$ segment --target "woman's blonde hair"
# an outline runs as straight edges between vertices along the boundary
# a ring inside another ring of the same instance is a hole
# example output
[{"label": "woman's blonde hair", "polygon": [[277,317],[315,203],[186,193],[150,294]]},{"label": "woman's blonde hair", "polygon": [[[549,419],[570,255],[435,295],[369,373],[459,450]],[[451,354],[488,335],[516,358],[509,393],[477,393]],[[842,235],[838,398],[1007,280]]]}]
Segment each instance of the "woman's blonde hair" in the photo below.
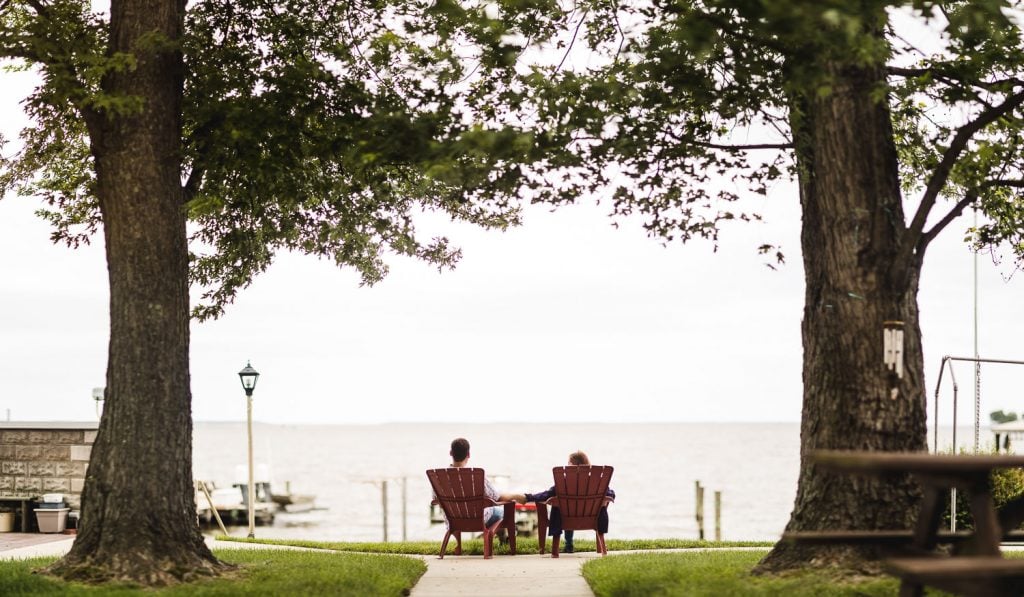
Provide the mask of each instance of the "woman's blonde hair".
[{"label": "woman's blonde hair", "polygon": [[590,463],[589,459],[586,454],[582,451],[577,451],[569,454],[569,460],[570,464],[575,465],[589,465]]}]

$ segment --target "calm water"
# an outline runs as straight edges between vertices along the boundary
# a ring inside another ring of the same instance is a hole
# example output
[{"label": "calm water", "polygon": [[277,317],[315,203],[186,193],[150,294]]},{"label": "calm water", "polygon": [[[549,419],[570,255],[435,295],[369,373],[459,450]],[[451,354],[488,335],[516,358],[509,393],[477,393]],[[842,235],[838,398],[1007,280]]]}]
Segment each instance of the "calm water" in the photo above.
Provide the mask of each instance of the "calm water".
[{"label": "calm water", "polygon": [[[407,478],[407,535],[410,541],[440,539],[441,527],[429,525],[429,486],[423,470],[447,465],[450,440],[463,435],[472,443],[471,465],[484,468],[511,492],[538,492],[551,486],[551,466],[563,465],[570,451],[585,450],[594,464],[612,464],[615,468],[612,486],[619,496],[611,511],[611,535],[626,538],[697,537],[694,482],[699,479],[705,488],[706,533],[712,536],[713,491],[722,491],[722,534],[724,539],[775,539],[786,524],[795,494],[799,449],[798,424],[394,424],[371,426],[303,426],[255,424],[253,433],[256,465],[266,464],[275,490],[281,491],[288,480],[294,493],[314,493],[323,511],[280,515],[272,527],[259,527],[257,536],[353,540],[380,540],[382,536],[381,480],[388,479],[389,540],[402,539],[401,478]],[[194,468],[196,477],[230,486],[246,460],[246,433],[244,423],[196,423]]]},{"label": "calm water", "polygon": [[[388,480],[389,540],[402,539],[401,478],[407,478],[406,532],[409,540],[440,540],[442,527],[429,525],[429,486],[423,470],[447,465],[450,440],[463,435],[472,443],[471,464],[499,476],[498,485],[515,492],[536,492],[551,486],[551,467],[564,464],[570,451],[585,450],[594,464],[609,464],[616,467],[612,483],[618,497],[611,509],[611,536],[623,538],[696,538],[694,481],[699,480],[705,488],[706,534],[713,536],[713,491],[722,491],[722,537],[727,540],[776,539],[787,523],[795,495],[799,456],[799,425],[795,423],[769,424],[672,423],[668,424],[395,424],[360,426],[254,425],[254,449],[257,466],[265,464],[276,492],[290,480],[292,492],[316,494],[321,511],[279,515],[273,526],[257,528],[257,536],[356,541],[382,539],[381,481]],[[194,467],[196,477],[226,486],[244,477],[246,457],[246,425],[239,423],[196,423]],[[968,428],[958,431],[962,442],[973,434]]]}]

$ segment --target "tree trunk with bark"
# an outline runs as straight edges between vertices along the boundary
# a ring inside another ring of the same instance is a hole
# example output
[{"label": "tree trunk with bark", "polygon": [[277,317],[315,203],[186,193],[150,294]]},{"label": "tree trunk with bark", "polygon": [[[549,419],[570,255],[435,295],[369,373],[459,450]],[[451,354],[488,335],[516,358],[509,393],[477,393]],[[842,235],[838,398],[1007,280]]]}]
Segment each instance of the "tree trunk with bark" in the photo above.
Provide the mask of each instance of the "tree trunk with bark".
[{"label": "tree trunk with bark", "polygon": [[136,67],[108,74],[101,83],[104,92],[115,97],[136,97],[142,106],[127,113],[104,112],[88,120],[103,222],[109,275],[111,328],[105,404],[82,495],[82,516],[76,541],[66,557],[52,566],[49,572],[68,579],[92,581],[125,581],[157,586],[217,573],[223,567],[205,545],[197,524],[192,475],[192,433],[189,358],[188,252],[181,180],[181,117],[183,59],[175,43],[182,36],[185,0],[114,1],[111,5],[110,52],[132,53],[137,59]]},{"label": "tree trunk with bark", "polygon": [[[926,417],[922,353],[917,301],[920,255],[900,258],[900,247],[911,240],[905,223],[898,177],[898,160],[888,106],[877,91],[886,85],[883,69],[830,64],[832,93],[794,100],[791,118],[796,146],[803,217],[802,240],[806,287],[802,334],[804,350],[800,472],[797,497],[786,531],[845,529],[910,529],[921,493],[909,477],[883,479],[856,477],[822,470],[808,460],[811,450],[846,449],[881,451],[913,451],[926,449]],[[872,569],[878,554],[869,549],[844,546],[813,546],[779,543],[757,567],[763,573],[810,565],[842,565]],[[883,364],[883,323],[902,320],[904,363],[901,379]]]}]

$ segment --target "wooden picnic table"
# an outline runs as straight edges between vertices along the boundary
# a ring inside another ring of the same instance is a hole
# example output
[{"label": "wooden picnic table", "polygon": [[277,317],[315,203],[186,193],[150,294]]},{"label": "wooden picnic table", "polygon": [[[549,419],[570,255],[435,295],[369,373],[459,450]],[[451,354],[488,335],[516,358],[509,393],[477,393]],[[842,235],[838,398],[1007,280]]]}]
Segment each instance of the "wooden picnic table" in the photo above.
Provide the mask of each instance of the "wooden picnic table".
[{"label": "wooden picnic table", "polygon": [[875,475],[911,474],[922,484],[923,498],[913,535],[913,547],[930,551],[936,546],[939,528],[950,488],[966,490],[970,497],[970,509],[974,519],[973,550],[978,555],[1001,555],[999,546],[1003,533],[1003,526],[1000,522],[1001,517],[1008,521],[1024,514],[1024,501],[1011,502],[1002,513],[997,512],[990,489],[990,475],[993,470],[1001,468],[1024,468],[1024,456],[996,455],[951,455],[907,452],[816,451],[811,454],[811,460],[821,467],[842,472]]},{"label": "wooden picnic table", "polygon": [[822,468],[846,473],[878,476],[910,474],[921,483],[923,498],[911,537],[911,548],[918,553],[932,552],[942,538],[939,530],[950,489],[967,490],[970,500],[970,510],[974,520],[974,531],[966,534],[965,548],[948,557],[894,558],[886,562],[887,568],[902,579],[900,597],[922,596],[924,583],[965,595],[1020,595],[1024,580],[1024,560],[1005,560],[1001,558],[1000,541],[1024,519],[1024,498],[1014,500],[997,512],[991,491],[990,474],[996,469],[1024,467],[1024,456],[998,455],[941,455],[913,452],[815,451],[810,454],[811,461]]}]

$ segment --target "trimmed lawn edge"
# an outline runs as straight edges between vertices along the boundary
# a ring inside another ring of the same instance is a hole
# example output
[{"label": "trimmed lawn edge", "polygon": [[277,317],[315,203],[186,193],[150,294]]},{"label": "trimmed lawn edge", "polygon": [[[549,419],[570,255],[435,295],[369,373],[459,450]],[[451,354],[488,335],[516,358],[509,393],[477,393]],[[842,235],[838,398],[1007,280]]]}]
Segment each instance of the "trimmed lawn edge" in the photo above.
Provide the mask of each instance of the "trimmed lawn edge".
[{"label": "trimmed lawn edge", "polygon": [[[221,535],[214,537],[218,541],[278,545],[335,551],[408,555],[437,556],[440,549],[440,538],[436,541],[402,542],[354,542],[299,540],[291,539],[231,537]],[[640,540],[608,539],[607,544],[609,552],[621,551],[681,549],[703,549],[749,547],[771,547],[775,542],[761,541],[711,541],[676,539],[648,539]],[[517,539],[517,554],[525,555],[538,553],[537,543],[535,539]],[[468,555],[482,555],[483,551],[482,539],[463,540],[463,554]],[[578,538],[575,542],[575,552],[595,552],[595,542]],[[505,555],[509,553],[507,545],[495,545],[495,553]],[[446,555],[454,553],[454,541],[450,541]]]}]

